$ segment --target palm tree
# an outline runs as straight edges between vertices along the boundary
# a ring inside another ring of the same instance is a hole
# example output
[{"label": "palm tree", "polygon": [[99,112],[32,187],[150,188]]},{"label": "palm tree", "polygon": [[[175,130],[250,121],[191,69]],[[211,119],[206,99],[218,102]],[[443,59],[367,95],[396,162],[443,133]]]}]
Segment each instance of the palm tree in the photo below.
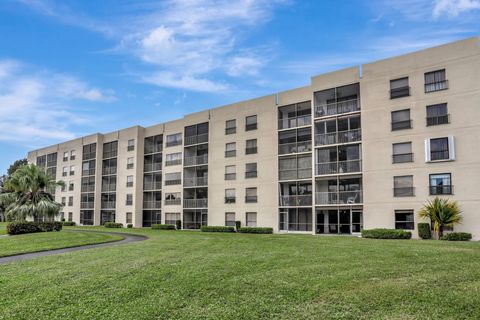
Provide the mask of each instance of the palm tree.
[{"label": "palm tree", "polygon": [[418,213],[419,217],[426,219],[429,218],[434,225],[434,230],[437,235],[437,238],[440,239],[443,235],[444,227],[450,227],[461,222],[462,218],[460,209],[457,201],[455,201],[444,198],[435,197],[433,200],[429,200],[427,204],[423,206],[421,210]]},{"label": "palm tree", "polygon": [[20,166],[5,182],[3,188],[3,193],[0,194],[0,206],[4,206],[7,220],[26,220],[27,217],[43,217],[52,218],[59,214],[62,205],[54,201],[54,197],[47,191],[58,186],[62,186],[65,184],[61,181],[57,182],[41,168],[33,164]]}]

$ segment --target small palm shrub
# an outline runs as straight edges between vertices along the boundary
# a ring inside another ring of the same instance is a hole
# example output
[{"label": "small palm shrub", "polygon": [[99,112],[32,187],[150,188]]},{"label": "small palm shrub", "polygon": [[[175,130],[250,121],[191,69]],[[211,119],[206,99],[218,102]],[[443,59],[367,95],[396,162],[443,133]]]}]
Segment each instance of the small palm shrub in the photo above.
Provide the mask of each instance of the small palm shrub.
[{"label": "small palm shrub", "polygon": [[432,222],[434,226],[434,230],[437,236],[437,239],[440,239],[443,235],[444,227],[452,227],[462,221],[461,211],[459,206],[457,202],[444,198],[435,197],[435,198],[422,207],[418,214],[420,218],[424,219],[428,219]]},{"label": "small palm shrub", "polygon": [[419,223],[417,224],[418,234],[421,239],[431,239],[432,236],[431,231],[431,227],[429,223]]}]

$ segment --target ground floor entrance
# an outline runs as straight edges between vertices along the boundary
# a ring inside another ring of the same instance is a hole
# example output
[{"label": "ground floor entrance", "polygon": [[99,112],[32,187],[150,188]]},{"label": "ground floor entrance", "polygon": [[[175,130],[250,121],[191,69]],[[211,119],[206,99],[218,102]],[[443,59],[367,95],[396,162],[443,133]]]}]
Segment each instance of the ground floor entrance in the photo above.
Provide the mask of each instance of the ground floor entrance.
[{"label": "ground floor entrance", "polygon": [[344,234],[359,233],[363,227],[363,212],[362,208],[347,207],[341,208],[317,208],[315,215],[316,216],[315,223],[315,234]]}]

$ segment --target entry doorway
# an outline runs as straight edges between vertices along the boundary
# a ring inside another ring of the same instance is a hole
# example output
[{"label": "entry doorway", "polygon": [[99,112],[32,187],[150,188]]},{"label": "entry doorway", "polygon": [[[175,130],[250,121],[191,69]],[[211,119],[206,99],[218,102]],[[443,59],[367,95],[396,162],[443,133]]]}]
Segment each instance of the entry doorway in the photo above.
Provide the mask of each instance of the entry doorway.
[{"label": "entry doorway", "polygon": [[316,234],[351,234],[360,232],[363,226],[363,212],[361,208],[334,208],[316,209]]}]

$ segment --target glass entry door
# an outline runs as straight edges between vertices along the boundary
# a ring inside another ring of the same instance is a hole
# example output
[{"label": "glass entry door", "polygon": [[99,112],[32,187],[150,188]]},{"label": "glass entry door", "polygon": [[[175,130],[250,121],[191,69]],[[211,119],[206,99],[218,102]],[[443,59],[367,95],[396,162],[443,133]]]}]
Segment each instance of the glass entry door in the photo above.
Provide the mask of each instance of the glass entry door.
[{"label": "glass entry door", "polygon": [[350,234],[353,232],[360,232],[363,224],[362,213],[362,209],[341,208],[337,209],[316,209],[316,234]]}]

